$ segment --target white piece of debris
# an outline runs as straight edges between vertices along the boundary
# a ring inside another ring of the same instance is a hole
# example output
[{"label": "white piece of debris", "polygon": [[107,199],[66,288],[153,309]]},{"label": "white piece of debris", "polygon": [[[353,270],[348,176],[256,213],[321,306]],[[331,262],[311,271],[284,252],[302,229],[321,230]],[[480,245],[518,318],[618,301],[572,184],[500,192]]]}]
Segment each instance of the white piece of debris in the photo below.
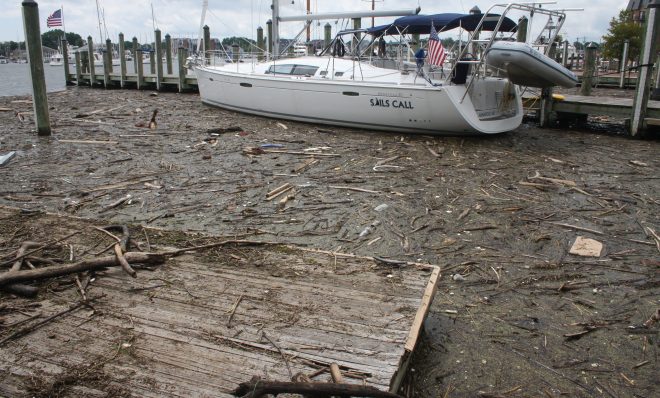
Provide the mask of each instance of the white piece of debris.
[{"label": "white piece of debris", "polygon": [[637,166],[644,167],[648,167],[648,164],[640,161],[634,160],[630,160],[629,163],[630,163]]},{"label": "white piece of debris", "polygon": [[378,212],[381,212],[385,210],[389,207],[387,204],[382,204],[375,207],[374,210]]},{"label": "white piece of debris", "polygon": [[278,122],[277,125],[281,128],[285,130],[288,130],[288,127],[287,126],[283,124]]},{"label": "white piece of debris", "polygon": [[465,281],[465,279],[462,275],[457,273],[458,274],[454,274],[452,277],[453,280],[458,282],[463,281]]},{"label": "white piece of debris", "polygon": [[570,254],[587,257],[600,257],[602,252],[603,247],[602,243],[596,240],[579,236],[578,236],[572,246],[569,252]]},{"label": "white piece of debris", "polygon": [[0,155],[0,167],[3,166],[9,162],[16,154],[16,152],[14,151],[12,151],[8,153],[3,155]]}]

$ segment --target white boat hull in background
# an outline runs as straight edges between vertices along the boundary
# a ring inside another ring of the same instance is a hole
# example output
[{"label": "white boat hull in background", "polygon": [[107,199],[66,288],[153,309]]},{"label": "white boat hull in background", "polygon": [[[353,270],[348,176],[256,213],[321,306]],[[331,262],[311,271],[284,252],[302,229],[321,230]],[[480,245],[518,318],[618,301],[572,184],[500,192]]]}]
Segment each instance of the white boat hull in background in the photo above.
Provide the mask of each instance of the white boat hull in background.
[{"label": "white boat hull in background", "polygon": [[508,78],[515,84],[522,86],[543,88],[555,86],[570,88],[577,86],[578,80],[575,74],[550,58],[541,53],[528,44],[519,42],[498,41],[494,43],[486,53],[486,61],[487,65],[500,69],[506,72]]}]

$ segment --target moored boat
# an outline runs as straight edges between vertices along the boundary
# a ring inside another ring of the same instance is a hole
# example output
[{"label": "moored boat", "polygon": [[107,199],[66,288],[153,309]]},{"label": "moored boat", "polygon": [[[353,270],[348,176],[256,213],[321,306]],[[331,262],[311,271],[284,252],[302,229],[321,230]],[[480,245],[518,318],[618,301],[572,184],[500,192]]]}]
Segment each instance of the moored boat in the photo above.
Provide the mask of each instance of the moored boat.
[{"label": "moored boat", "polygon": [[[195,65],[201,100],[207,104],[257,115],[301,121],[379,130],[440,135],[495,134],[513,130],[521,124],[523,113],[519,88],[511,78],[489,66],[485,56],[501,37],[515,35],[517,26],[507,15],[511,9],[564,18],[563,12],[545,9],[529,4],[494,5],[503,9],[501,13],[469,14],[406,15],[389,24],[373,28],[340,32],[321,56],[280,58],[276,51],[268,62],[255,63],[230,63],[223,65]],[[408,35],[444,32],[453,29],[462,29],[468,32],[469,40],[463,46],[446,50],[451,54],[447,65],[444,58],[439,62],[426,51],[416,52],[417,63],[407,62],[412,51]],[[405,38],[396,40],[405,47],[396,54],[406,54],[395,59],[387,56],[385,39],[394,35]],[[303,21],[327,16],[308,16],[299,18]],[[278,2],[274,1],[273,20],[277,20],[276,8]],[[299,20],[288,16],[287,21]],[[482,36],[488,31],[489,37]]]}]

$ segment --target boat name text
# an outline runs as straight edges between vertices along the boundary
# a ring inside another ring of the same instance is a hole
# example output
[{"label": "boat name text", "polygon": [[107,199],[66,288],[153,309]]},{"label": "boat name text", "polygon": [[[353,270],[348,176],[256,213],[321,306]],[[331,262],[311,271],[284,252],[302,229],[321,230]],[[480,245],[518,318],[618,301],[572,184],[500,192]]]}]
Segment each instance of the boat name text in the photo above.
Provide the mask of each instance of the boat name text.
[{"label": "boat name text", "polygon": [[394,100],[378,98],[370,98],[370,105],[373,107],[395,108],[410,109],[414,109],[411,101],[406,101],[394,99]]}]

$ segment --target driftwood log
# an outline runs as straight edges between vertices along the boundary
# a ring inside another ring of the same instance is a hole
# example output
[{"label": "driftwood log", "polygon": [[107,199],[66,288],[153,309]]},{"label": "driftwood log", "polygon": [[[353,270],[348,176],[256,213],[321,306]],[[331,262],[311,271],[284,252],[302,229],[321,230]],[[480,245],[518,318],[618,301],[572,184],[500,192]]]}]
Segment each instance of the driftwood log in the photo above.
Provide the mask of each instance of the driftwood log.
[{"label": "driftwood log", "polygon": [[255,377],[251,381],[239,384],[239,387],[232,392],[233,396],[248,398],[257,398],[269,394],[277,395],[286,393],[301,394],[308,396],[341,396],[362,397],[385,398],[401,398],[401,396],[393,393],[379,390],[375,387],[350,384],[322,383],[279,382],[277,381],[265,381]]},{"label": "driftwood log", "polygon": [[[76,263],[58,266],[54,266],[31,270],[19,271],[10,271],[0,274],[0,286],[36,280],[49,278],[87,271],[99,270],[108,267],[121,265],[118,262],[117,257],[113,255],[95,259],[80,261]],[[146,264],[144,263],[157,264],[164,262],[165,256],[159,254],[155,254],[135,252],[128,252],[123,254],[127,261],[131,263]]]}]

